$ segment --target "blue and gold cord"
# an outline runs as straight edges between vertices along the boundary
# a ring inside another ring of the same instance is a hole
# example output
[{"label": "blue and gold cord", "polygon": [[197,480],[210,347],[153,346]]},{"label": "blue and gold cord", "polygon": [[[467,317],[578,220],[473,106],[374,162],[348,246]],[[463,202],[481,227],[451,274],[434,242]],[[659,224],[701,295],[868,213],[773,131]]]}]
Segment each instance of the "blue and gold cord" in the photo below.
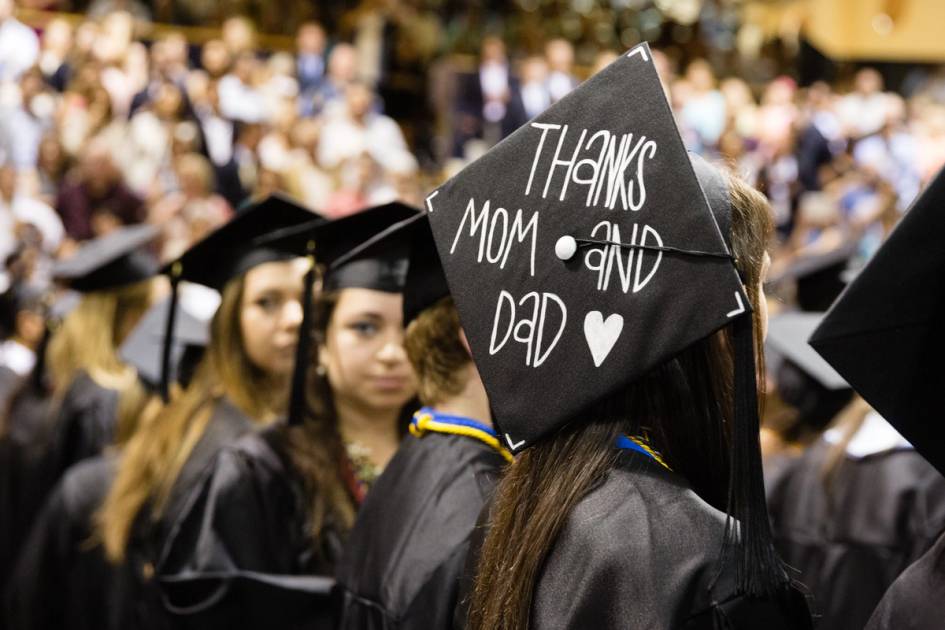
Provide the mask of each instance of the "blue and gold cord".
[{"label": "blue and gold cord", "polygon": [[665,462],[660,454],[651,447],[645,438],[638,436],[630,436],[622,435],[617,438],[616,443],[617,448],[627,450],[632,450],[643,454],[651,458],[667,470],[672,471],[672,468]]},{"label": "blue and gold cord", "polygon": [[466,436],[482,442],[494,449],[508,462],[512,462],[514,458],[510,451],[503,447],[496,432],[490,427],[468,418],[440,414],[430,408],[424,407],[414,414],[409,426],[409,430],[412,435],[419,438],[429,432]]}]

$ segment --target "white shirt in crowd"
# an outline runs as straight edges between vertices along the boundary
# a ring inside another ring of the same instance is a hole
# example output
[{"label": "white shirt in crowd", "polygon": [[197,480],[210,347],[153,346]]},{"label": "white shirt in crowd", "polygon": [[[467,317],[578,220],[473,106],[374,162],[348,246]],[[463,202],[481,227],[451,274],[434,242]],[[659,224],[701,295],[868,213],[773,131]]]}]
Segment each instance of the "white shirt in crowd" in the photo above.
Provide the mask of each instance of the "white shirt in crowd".
[{"label": "white shirt in crowd", "polygon": [[323,168],[332,169],[337,167],[346,160],[368,153],[384,170],[403,172],[405,163],[414,161],[410,153],[400,128],[394,120],[384,114],[368,113],[363,124],[359,124],[350,118],[346,112],[337,114],[327,121],[322,131],[318,147],[318,162]]},{"label": "white shirt in crowd", "polygon": [[10,202],[0,199],[0,261],[5,260],[17,247],[17,237],[15,233],[15,227],[17,223],[26,223],[34,225],[42,236],[42,246],[45,251],[52,252],[58,248],[64,236],[64,229],[60,218],[50,206],[38,200],[21,194],[16,194]]},{"label": "white shirt in crowd", "polygon": [[9,17],[0,24],[0,81],[15,81],[23,72],[31,67],[36,63],[39,53],[39,38],[33,30],[13,17]]}]

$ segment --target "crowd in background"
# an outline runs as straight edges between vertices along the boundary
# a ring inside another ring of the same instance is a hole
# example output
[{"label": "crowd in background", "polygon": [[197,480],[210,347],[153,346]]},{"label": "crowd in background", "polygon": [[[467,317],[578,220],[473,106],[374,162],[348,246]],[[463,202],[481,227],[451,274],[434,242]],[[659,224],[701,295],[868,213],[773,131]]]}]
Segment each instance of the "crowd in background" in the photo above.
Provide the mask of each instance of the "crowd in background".
[{"label": "crowd in background", "polygon": [[[0,0],[0,259],[7,262],[6,286],[23,282],[43,287],[51,260],[73,252],[76,244],[123,224],[149,222],[162,228],[161,257],[168,259],[232,216],[246,202],[280,190],[322,215],[336,217],[397,198],[419,206],[424,192],[563,96],[616,57],[616,48],[588,53],[565,37],[550,37],[539,45],[525,36],[514,49],[499,35],[479,39],[476,60],[447,54],[443,40],[462,41],[429,10],[370,11],[369,2],[332,21],[337,33],[312,20],[296,26],[293,51],[262,50],[254,22],[242,16],[225,19],[217,37],[198,45],[173,28],[145,38],[135,10],[110,11],[96,3],[82,21],[54,18],[39,31],[16,19],[14,0]],[[945,160],[945,83],[926,72],[910,82],[908,96],[885,90],[881,74],[867,67],[839,81],[801,87],[788,75],[753,84],[713,68],[706,58],[686,56],[674,45],[655,56],[687,147],[711,158],[726,161],[770,198],[779,237],[771,274],[776,277],[800,257],[854,243],[854,267],[869,257],[924,183]]]}]

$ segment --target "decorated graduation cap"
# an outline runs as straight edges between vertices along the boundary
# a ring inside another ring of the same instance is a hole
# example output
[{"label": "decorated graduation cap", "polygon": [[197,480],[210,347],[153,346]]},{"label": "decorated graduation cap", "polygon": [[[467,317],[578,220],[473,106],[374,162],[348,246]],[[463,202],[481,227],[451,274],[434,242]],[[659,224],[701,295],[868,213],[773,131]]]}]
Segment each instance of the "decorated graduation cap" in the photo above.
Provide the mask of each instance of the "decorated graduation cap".
[{"label": "decorated graduation cap", "polygon": [[221,291],[230,280],[261,264],[293,258],[292,254],[279,249],[267,247],[256,242],[261,235],[303,223],[323,221],[310,211],[287,198],[277,194],[242,209],[228,222],[215,230],[184,252],[180,257],[164,266],[161,271],[170,277],[172,289],[164,331],[165,340],[161,356],[161,395],[167,400],[171,371],[172,340],[177,312],[178,285],[181,280],[199,284]]},{"label": "decorated graduation cap", "polygon": [[816,431],[823,429],[851,401],[853,393],[845,379],[832,368],[808,343],[808,339],[823,317],[823,313],[803,312],[787,312],[774,317],[769,321],[766,347],[774,357],[781,359],[775,371],[777,390],[782,400],[795,408],[798,413],[798,427]]},{"label": "decorated graduation cap", "polygon": [[[121,345],[119,353],[123,360],[136,368],[139,378],[150,387],[157,389],[162,383],[162,352],[172,298],[168,298],[151,307]],[[170,340],[170,366],[169,381],[186,382],[186,369],[182,369],[182,363],[186,363],[185,356],[189,350],[202,349],[207,345],[209,336],[209,323],[191,314],[186,308],[178,307]]]},{"label": "decorated graduation cap", "polygon": [[884,244],[831,308],[809,342],[876,411],[891,423],[928,461],[945,475],[945,425],[940,412],[940,394],[945,388],[945,368],[941,365],[945,351],[945,335],[942,331],[942,314],[945,310],[945,246],[945,171],[940,171],[916,200]]},{"label": "decorated graduation cap", "polygon": [[257,245],[300,256],[308,256],[312,262],[304,280],[303,315],[292,380],[287,422],[291,425],[302,423],[304,417],[305,395],[305,383],[311,345],[313,288],[315,283],[316,263],[324,267],[323,290],[337,290],[345,288],[365,288],[396,293],[402,290],[406,267],[407,249],[397,244],[364,245],[373,237],[391,226],[418,214],[419,210],[398,202],[388,204],[368,208],[357,213],[330,221],[316,221],[282,229],[256,239]]},{"label": "decorated graduation cap", "polygon": [[53,265],[52,278],[73,290],[85,293],[112,289],[142,281],[155,275],[159,269],[156,259],[148,249],[149,244],[159,235],[157,229],[147,224],[119,228],[103,236],[86,242],[71,256]]},{"label": "decorated graduation cap", "polygon": [[729,514],[742,522],[743,536],[736,542],[729,528],[727,549],[738,549],[735,568],[742,591],[762,593],[785,579],[770,541],[761,469],[750,305],[719,224],[728,233],[730,208],[726,178],[696,157],[690,162],[669,108],[647,44],[629,51],[427,196],[425,201],[442,264],[503,439],[513,452],[521,451],[579,417],[583,410],[661,365],[697,341],[731,324],[736,357]]}]

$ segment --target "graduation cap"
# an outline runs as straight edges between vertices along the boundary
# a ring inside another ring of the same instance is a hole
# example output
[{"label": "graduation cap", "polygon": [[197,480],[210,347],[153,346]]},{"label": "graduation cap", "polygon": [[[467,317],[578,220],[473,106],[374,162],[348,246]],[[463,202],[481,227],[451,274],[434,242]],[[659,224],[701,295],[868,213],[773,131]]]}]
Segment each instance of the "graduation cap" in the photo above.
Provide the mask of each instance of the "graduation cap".
[{"label": "graduation cap", "polygon": [[850,387],[844,378],[809,345],[808,340],[823,318],[823,313],[809,312],[790,312],[778,315],[769,321],[766,344],[783,358],[797,365],[824,387],[832,390],[846,389]]},{"label": "graduation cap", "polygon": [[328,276],[329,285],[364,286],[360,279],[365,263],[373,263],[379,252],[387,252],[389,257],[386,263],[391,272],[375,274],[380,281],[370,288],[403,293],[403,320],[405,326],[421,312],[449,294],[449,287],[441,265],[429,221],[426,212],[416,212],[413,216],[390,226],[336,261],[333,265],[338,269]]},{"label": "graduation cap", "polygon": [[942,326],[942,314],[945,310],[945,246],[945,171],[940,171],[916,200],[886,241],[830,309],[809,342],[880,415],[889,421],[928,461],[945,475],[945,424],[940,416],[940,393],[945,390],[945,369],[941,366],[945,352],[945,333]]},{"label": "graduation cap", "polygon": [[786,579],[770,540],[761,468],[750,304],[717,221],[728,230],[730,207],[726,179],[705,164],[691,165],[669,108],[647,44],[635,47],[490,150],[426,198],[426,206],[447,280],[505,443],[517,453],[580,416],[580,412],[674,357],[693,343],[732,325],[735,360],[735,406],[732,443],[729,514],[741,522],[742,536],[733,535],[732,522],[726,534],[727,551],[736,550],[736,574],[742,591],[756,594],[781,585]]},{"label": "graduation cap", "polygon": [[[167,298],[150,308],[121,345],[119,353],[123,360],[136,368],[139,377],[148,385],[156,389],[162,384],[162,353],[171,303],[171,299]],[[196,317],[185,308],[178,307],[171,336],[170,363],[169,380],[179,382],[187,380],[182,373],[181,367],[188,349],[201,349],[207,346],[209,335],[209,323]]]},{"label": "graduation cap", "polygon": [[769,321],[766,347],[782,359],[776,371],[777,388],[780,397],[798,411],[800,424],[818,432],[831,421],[852,399],[852,391],[849,385],[808,343],[808,339],[823,317],[823,313],[789,312],[778,315]]},{"label": "graduation cap", "polygon": [[187,281],[199,284],[221,291],[230,280],[261,264],[290,259],[293,255],[282,250],[267,247],[256,242],[260,236],[284,228],[314,221],[321,222],[312,212],[283,196],[277,194],[244,208],[231,219],[185,251],[180,257],[164,266],[161,271],[170,277],[172,289],[164,333],[164,342],[161,357],[161,395],[167,401],[171,372],[172,339],[176,321],[179,281]]},{"label": "graduation cap", "polygon": [[313,290],[317,263],[325,267],[323,290],[334,290],[355,287],[394,292],[402,290],[406,266],[407,251],[401,246],[388,243],[376,246],[365,244],[373,237],[393,225],[417,215],[419,210],[397,201],[380,206],[371,207],[354,214],[330,221],[317,221],[275,231],[256,240],[258,245],[301,256],[308,256],[312,262],[304,280],[303,315],[292,380],[287,422],[291,425],[302,423],[304,417],[305,395],[305,383],[311,343]]},{"label": "graduation cap", "polygon": [[158,235],[158,229],[148,225],[136,225],[116,229],[104,236],[86,242],[71,256],[55,263],[52,269],[53,278],[73,290],[85,293],[111,289],[141,281],[153,276],[159,271],[156,259],[146,248]]},{"label": "graduation cap", "polygon": [[822,312],[828,308],[846,286],[849,277],[848,266],[857,249],[857,242],[849,241],[838,247],[825,252],[797,257],[782,271],[769,280],[767,284],[774,285],[791,280],[796,282],[796,300],[801,310]]}]

